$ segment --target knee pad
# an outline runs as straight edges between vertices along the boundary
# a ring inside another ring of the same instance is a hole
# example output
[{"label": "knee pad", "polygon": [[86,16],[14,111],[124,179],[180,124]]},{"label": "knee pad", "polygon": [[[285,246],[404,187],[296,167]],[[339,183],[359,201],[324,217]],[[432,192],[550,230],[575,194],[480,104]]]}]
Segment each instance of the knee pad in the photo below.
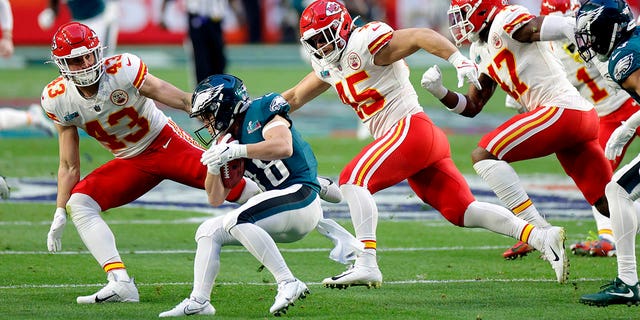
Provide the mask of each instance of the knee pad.
[{"label": "knee pad", "polygon": [[200,238],[205,237],[212,237],[217,230],[223,230],[223,224],[222,222],[224,217],[220,216],[220,217],[211,218],[202,223],[198,228],[195,234],[195,241],[197,242]]},{"label": "knee pad", "polygon": [[232,228],[236,225],[238,221],[238,217],[241,211],[239,209],[235,209],[224,216],[222,221],[222,225],[224,229],[226,232],[230,232],[231,228]]},{"label": "knee pad", "polygon": [[73,193],[67,202],[66,207],[67,213],[71,216],[72,220],[75,224],[81,223],[83,220],[92,218],[100,215],[101,209],[98,203],[89,196],[85,194],[79,193]]}]

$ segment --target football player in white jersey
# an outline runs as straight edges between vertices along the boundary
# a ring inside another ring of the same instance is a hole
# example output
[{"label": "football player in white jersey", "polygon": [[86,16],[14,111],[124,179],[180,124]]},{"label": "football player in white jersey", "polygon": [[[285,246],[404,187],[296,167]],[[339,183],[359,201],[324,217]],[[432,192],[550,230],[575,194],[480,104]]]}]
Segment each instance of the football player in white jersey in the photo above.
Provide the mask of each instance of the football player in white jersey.
[{"label": "football player in white jersey", "polygon": [[[42,106],[54,122],[59,134],[60,162],[58,173],[57,207],[47,239],[48,250],[52,252],[61,251],[61,238],[69,213],[84,243],[106,273],[109,284],[92,295],[77,298],[78,303],[120,302],[135,302],[139,300],[137,289],[128,274],[116,247],[114,235],[101,217],[100,212],[129,203],[146,193],[163,180],[168,179],[203,190],[208,168],[199,162],[204,150],[185,132],[156,107],[154,100],[180,110],[191,111],[191,95],[148,73],[147,67],[137,56],[127,53],[103,59],[102,47],[96,34],[87,26],[77,22],[71,22],[60,27],[54,36],[52,46],[52,58],[62,74],[44,88],[42,96]],[[331,219],[321,218],[316,229],[336,245],[330,254],[331,259],[347,264],[360,249],[360,245],[348,231]],[[98,168],[80,181],[79,138],[77,128],[82,129],[114,154],[115,158]],[[226,200],[243,203],[261,191],[257,184],[246,177],[226,195]],[[329,179],[318,178],[321,199],[331,202],[341,202],[341,194]]]},{"label": "football player in white jersey", "polygon": [[357,239],[365,244],[365,252],[358,256],[353,266],[342,274],[322,280],[325,287],[344,288],[354,285],[379,287],[383,279],[376,258],[376,231],[378,216],[377,208],[372,194],[396,184],[406,179],[419,198],[437,210],[450,222],[461,227],[480,227],[527,242],[548,253],[558,282],[564,282],[568,273],[565,259],[554,260],[554,251],[563,257],[564,231],[560,228],[537,228],[514,216],[505,208],[497,205],[476,201],[466,181],[451,159],[448,141],[443,131],[433,124],[418,102],[417,95],[409,80],[409,68],[403,59],[421,49],[448,60],[456,67],[460,86],[466,78],[476,85],[476,65],[463,56],[446,38],[430,29],[410,29],[394,30],[384,22],[372,22],[360,27],[355,27],[351,17],[344,6],[336,1],[321,0],[311,3],[304,11],[300,20],[301,41],[310,54],[313,71],[292,88],[282,93],[294,111],[331,87],[335,89],[343,103],[352,108],[369,129],[374,139],[342,171],[339,181],[343,195],[348,203]]},{"label": "football player in white jersey", "polygon": [[[585,64],[581,58],[572,39],[567,39],[549,42],[552,52],[560,59],[570,81],[579,91],[581,95],[594,104],[600,120],[599,131],[599,142],[603,150],[612,133],[619,125],[637,111],[640,110],[640,106],[623,90],[611,88],[608,80],[603,77],[595,64]],[[587,240],[572,244],[570,248],[573,253],[579,255],[608,257],[615,256],[615,244],[610,219],[592,208],[593,214],[598,231],[596,235],[591,235]],[[573,17],[580,6],[578,0],[543,0],[541,4],[540,15],[557,15]],[[528,246],[524,247],[519,243],[504,253],[505,258],[521,256],[533,249]],[[617,169],[629,145],[634,139],[632,138],[625,146],[621,155],[610,161],[613,171]],[[639,128],[636,134],[640,133]]]},{"label": "football player in white jersey", "polygon": [[[93,295],[77,297],[77,303],[116,302],[120,301],[135,302],[139,300],[138,292],[124,265],[116,247],[114,235],[101,216],[100,212],[132,202],[166,179],[203,189],[207,171],[199,160],[204,150],[185,132],[156,107],[154,100],[171,107],[189,112],[191,107],[191,95],[150,74],[146,66],[137,56],[127,53],[103,59],[103,49],[95,32],[85,25],[77,22],[71,22],[61,26],[54,35],[51,56],[62,74],[44,88],[41,99],[41,105],[57,127],[59,143],[59,157],[57,207],[47,239],[48,250],[52,252],[61,251],[61,238],[69,213],[82,240],[96,260],[107,274],[108,284]],[[80,180],[80,157],[78,127],[100,143],[116,157]],[[244,179],[226,199],[233,201],[242,201],[241,197],[248,197],[258,191],[242,190],[248,185]]]},{"label": "football player in white jersey", "polygon": [[483,137],[472,154],[474,169],[485,180],[501,201],[517,215],[539,227],[548,227],[549,223],[538,212],[509,163],[555,154],[566,172],[575,182],[587,201],[608,217],[608,209],[604,189],[612,174],[611,166],[605,156],[598,140],[599,119],[593,104],[583,98],[567,78],[560,61],[552,53],[546,40],[572,39],[574,21],[571,17],[551,16],[533,16],[525,7],[507,4],[506,0],[452,0],[449,12],[451,25],[450,30],[458,46],[467,40],[472,41],[470,55],[479,65],[482,73],[479,78],[482,89],[471,87],[466,95],[450,91],[443,86],[439,69],[435,66],[426,71],[422,79],[422,85],[441,101],[451,111],[471,118],[481,111],[498,86],[524,107],[524,112],[513,117]]}]

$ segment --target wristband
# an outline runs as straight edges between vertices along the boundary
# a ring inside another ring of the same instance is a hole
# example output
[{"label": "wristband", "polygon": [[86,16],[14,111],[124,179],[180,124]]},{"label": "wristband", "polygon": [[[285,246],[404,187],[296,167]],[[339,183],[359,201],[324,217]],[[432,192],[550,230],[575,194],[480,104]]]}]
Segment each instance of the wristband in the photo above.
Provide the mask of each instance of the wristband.
[{"label": "wristband", "polygon": [[447,107],[448,110],[455,113],[460,114],[466,109],[467,100],[465,96],[457,92],[454,93],[458,96],[458,101],[455,107],[453,108],[449,108]]}]

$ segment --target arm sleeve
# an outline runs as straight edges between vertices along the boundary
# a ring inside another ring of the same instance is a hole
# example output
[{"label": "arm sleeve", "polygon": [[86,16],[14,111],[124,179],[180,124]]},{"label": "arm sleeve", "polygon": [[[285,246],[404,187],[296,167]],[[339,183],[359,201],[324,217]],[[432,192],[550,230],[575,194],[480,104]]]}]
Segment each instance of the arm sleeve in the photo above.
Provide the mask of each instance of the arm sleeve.
[{"label": "arm sleeve", "polygon": [[5,30],[12,31],[13,29],[13,17],[10,5],[8,0],[0,0],[0,27],[4,32]]}]

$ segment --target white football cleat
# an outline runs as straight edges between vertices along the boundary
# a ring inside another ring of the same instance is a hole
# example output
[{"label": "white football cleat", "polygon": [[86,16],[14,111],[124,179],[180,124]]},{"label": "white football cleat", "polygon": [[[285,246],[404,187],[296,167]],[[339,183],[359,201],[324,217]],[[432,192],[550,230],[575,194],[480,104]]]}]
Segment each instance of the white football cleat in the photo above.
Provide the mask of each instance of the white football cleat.
[{"label": "white football cleat", "polygon": [[330,288],[345,289],[351,286],[365,286],[368,288],[379,288],[382,283],[382,275],[378,267],[370,267],[359,265],[352,265],[344,272],[336,276],[325,278],[322,282],[325,287]]},{"label": "white football cleat", "polygon": [[31,121],[32,125],[39,129],[43,131],[50,136],[54,136],[57,131],[52,121],[45,116],[41,107],[37,104],[33,104],[29,107],[28,112],[31,117]]},{"label": "white football cleat", "polygon": [[543,241],[543,245],[539,250],[542,252],[544,259],[550,263],[556,275],[556,278],[559,283],[564,283],[568,280],[569,270],[569,263],[568,258],[565,252],[565,247],[564,243],[566,238],[564,228],[552,226],[553,227],[544,228]]},{"label": "white football cleat", "polygon": [[107,285],[92,295],[86,296],[81,296],[77,297],[77,304],[87,304],[111,302],[139,302],[139,296],[138,291],[134,283],[134,279],[132,278],[127,281],[120,281],[110,280]]},{"label": "white football cleat", "polygon": [[159,317],[175,317],[195,315],[214,315],[216,311],[215,309],[208,300],[201,303],[193,298],[186,298],[182,302],[172,309],[159,314]]},{"label": "white football cleat", "polygon": [[319,195],[322,200],[332,203],[340,203],[343,197],[341,192],[339,186],[330,179],[322,176],[318,176],[317,179],[321,187]]},{"label": "white football cleat", "polygon": [[298,279],[294,279],[293,281],[287,282],[282,282],[278,284],[278,292],[275,298],[275,302],[270,309],[270,313],[276,316],[282,316],[280,315],[285,314],[289,306],[293,306],[295,301],[298,299],[303,299],[310,293],[306,285]]}]

